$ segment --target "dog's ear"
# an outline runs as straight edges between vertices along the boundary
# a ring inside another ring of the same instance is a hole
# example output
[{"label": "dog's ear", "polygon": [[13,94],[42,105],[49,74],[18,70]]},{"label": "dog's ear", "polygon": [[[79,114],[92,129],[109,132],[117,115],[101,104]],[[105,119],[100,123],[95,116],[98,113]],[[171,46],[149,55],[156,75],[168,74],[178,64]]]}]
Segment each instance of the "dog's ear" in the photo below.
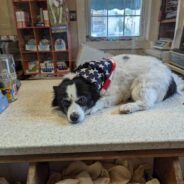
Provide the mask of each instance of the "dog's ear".
[{"label": "dog's ear", "polygon": [[52,102],[52,105],[53,107],[58,106],[57,97],[57,91],[58,87],[57,86],[53,86],[54,94],[54,98]]}]

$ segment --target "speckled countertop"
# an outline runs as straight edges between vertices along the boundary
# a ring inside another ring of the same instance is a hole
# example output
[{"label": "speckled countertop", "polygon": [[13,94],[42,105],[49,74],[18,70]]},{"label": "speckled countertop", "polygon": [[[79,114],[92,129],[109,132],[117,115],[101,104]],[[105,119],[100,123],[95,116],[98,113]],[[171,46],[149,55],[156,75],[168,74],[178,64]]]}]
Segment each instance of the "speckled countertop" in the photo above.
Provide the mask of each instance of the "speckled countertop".
[{"label": "speckled countertop", "polygon": [[129,115],[112,114],[117,108],[108,109],[89,117],[82,123],[75,125],[71,125],[57,112],[51,109],[52,90],[52,86],[59,83],[59,80],[38,80],[36,81],[24,81],[18,95],[18,100],[10,105],[8,109],[2,114],[0,114],[0,155],[15,155],[48,153],[61,153],[82,152],[124,150],[175,148],[184,148],[184,105],[182,105],[184,101],[183,97],[176,95],[168,100],[155,106],[153,109],[145,112],[139,112]]}]

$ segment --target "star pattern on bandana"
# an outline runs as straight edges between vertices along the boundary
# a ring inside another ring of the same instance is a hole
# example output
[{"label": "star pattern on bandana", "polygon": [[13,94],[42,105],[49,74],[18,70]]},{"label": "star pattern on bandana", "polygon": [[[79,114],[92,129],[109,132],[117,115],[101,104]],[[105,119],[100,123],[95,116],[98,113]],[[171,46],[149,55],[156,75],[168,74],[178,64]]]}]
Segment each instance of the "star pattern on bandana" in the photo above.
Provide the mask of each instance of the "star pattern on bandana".
[{"label": "star pattern on bandana", "polygon": [[102,58],[101,60],[95,61],[91,61],[87,62],[82,65],[79,66],[75,71],[75,72],[77,75],[82,77],[89,82],[96,85],[97,90],[101,90],[102,87],[105,81],[107,80],[111,73],[112,67],[112,62],[111,60],[106,58]]}]

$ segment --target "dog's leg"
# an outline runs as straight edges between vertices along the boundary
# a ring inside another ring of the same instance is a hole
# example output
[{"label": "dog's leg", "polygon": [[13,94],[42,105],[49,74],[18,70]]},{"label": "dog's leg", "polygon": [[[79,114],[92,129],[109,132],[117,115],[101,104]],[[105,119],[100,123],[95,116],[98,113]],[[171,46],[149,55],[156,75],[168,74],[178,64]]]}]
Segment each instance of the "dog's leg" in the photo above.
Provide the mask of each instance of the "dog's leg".
[{"label": "dog's leg", "polygon": [[157,93],[155,89],[153,88],[142,88],[137,87],[133,88],[131,93],[132,95],[132,99],[136,102],[133,102],[121,105],[120,108],[120,113],[121,113],[125,114],[134,112],[139,111],[146,110],[150,108],[156,103],[157,99]]},{"label": "dog's leg", "polygon": [[94,107],[87,112],[87,114],[93,114],[105,108],[107,108],[115,105],[119,102],[119,98],[118,98],[115,96],[108,97],[110,96],[106,97],[103,97],[99,100],[97,101]]}]

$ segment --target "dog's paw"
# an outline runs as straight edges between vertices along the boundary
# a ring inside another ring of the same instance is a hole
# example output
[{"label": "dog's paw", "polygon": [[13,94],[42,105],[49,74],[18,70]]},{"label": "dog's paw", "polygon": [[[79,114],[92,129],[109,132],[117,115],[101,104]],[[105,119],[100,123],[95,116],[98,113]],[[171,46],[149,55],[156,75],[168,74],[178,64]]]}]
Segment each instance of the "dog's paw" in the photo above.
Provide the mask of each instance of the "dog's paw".
[{"label": "dog's paw", "polygon": [[125,105],[121,105],[119,109],[120,113],[123,114],[128,114],[134,112],[134,108],[132,104],[123,104]]},{"label": "dog's paw", "polygon": [[94,114],[98,112],[98,109],[94,108],[92,108],[89,113],[90,115]]}]

